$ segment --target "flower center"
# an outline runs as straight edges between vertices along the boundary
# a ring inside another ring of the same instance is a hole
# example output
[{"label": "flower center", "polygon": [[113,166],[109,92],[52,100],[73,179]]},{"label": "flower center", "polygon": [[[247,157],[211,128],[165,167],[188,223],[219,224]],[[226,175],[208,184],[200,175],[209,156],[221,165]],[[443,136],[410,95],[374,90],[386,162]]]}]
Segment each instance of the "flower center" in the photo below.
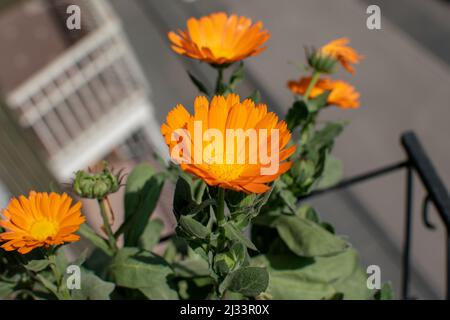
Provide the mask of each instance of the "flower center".
[{"label": "flower center", "polygon": [[30,229],[30,235],[37,240],[42,241],[47,239],[47,238],[55,236],[57,232],[57,224],[53,221],[48,220],[46,219],[42,219],[44,220],[35,221],[37,222],[33,223]]},{"label": "flower center", "polygon": [[238,179],[245,168],[245,165],[241,164],[209,164],[208,167],[210,174],[214,176],[217,180],[226,181],[232,181]]}]

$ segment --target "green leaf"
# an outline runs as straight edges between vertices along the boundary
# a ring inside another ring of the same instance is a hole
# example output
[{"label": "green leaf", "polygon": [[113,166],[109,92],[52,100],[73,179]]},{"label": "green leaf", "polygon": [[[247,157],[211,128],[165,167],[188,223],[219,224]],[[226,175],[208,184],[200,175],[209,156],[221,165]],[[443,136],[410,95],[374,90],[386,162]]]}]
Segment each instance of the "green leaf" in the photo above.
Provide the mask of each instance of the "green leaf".
[{"label": "green leaf", "polygon": [[244,244],[237,242],[231,246],[230,251],[234,259],[233,259],[236,263],[238,267],[247,266],[249,263],[249,256],[246,248]]},{"label": "green leaf", "polygon": [[209,277],[210,272],[209,267],[208,261],[206,260],[200,255],[195,252],[191,249],[189,249],[188,256],[180,261],[173,262],[173,266],[176,276],[185,278],[198,277]]},{"label": "green leaf", "polygon": [[84,263],[87,259],[89,254],[89,250],[87,248],[83,250],[78,256],[71,264],[79,266],[83,265]]},{"label": "green leaf", "polygon": [[146,228],[145,228],[143,233],[141,236],[139,243],[141,248],[150,251],[159,243],[160,235],[162,231],[164,228],[164,224],[162,220],[158,218],[157,219],[153,219],[148,221]]},{"label": "green leaf", "polygon": [[16,284],[14,283],[12,283],[0,281],[0,299],[7,299],[14,291]]},{"label": "green leaf", "polygon": [[395,297],[393,287],[392,289],[392,284],[389,282],[382,284],[382,288],[375,293],[374,298],[376,300],[394,300]]},{"label": "green leaf", "polygon": [[115,284],[110,282],[105,281],[95,275],[94,273],[82,268],[81,271],[81,278],[80,289],[75,289],[71,290],[72,298],[76,300],[110,300],[110,295],[115,288]]},{"label": "green leaf", "polygon": [[230,209],[230,213],[233,214],[233,212],[247,208],[251,207],[255,201],[257,197],[257,194],[244,194],[246,193],[231,190],[227,190],[226,193],[226,197],[225,199],[227,203],[227,207]]},{"label": "green leaf", "polygon": [[314,150],[318,150],[324,148],[330,150],[334,143],[335,138],[344,130],[345,123],[339,122],[329,122],[322,128],[316,132],[308,144],[308,148],[313,148]]},{"label": "green leaf", "polygon": [[255,297],[266,290],[269,282],[269,274],[265,268],[253,267],[243,267],[229,274],[221,284],[218,290],[223,293],[226,290],[237,292],[249,297]]},{"label": "green leaf", "polygon": [[181,210],[182,215],[185,215],[194,216],[201,212],[205,209],[217,203],[214,199],[207,199],[198,205],[196,202],[191,202],[191,203]]},{"label": "green leaf", "polygon": [[224,225],[225,233],[225,234],[229,239],[237,241],[241,243],[246,246],[246,247],[255,251],[259,251],[258,250],[251,240],[247,238],[242,234],[240,230],[239,230],[231,223],[227,223]]},{"label": "green leaf", "polygon": [[106,254],[110,256],[113,254],[106,241],[106,240],[101,237],[91,228],[90,228],[86,223],[81,225],[79,230],[78,231],[78,232],[81,236],[82,237],[88,240],[94,245],[98,248],[100,249]]},{"label": "green leaf", "polygon": [[256,256],[251,263],[254,265],[267,267],[270,277],[268,288],[266,292],[274,299],[333,299],[340,295],[345,299],[368,299],[371,293],[366,284],[366,276],[364,270],[361,268],[357,254],[353,249],[348,249],[340,253],[324,257],[308,258],[296,256],[292,254]]},{"label": "green leaf", "polygon": [[206,86],[198,79],[192,74],[188,71],[187,72],[190,79],[199,91],[207,95],[208,96],[210,95],[208,90]]},{"label": "green leaf", "polygon": [[316,223],[320,223],[320,219],[317,213],[314,208],[309,205],[302,205],[297,211],[296,213],[298,216],[302,218],[307,219]]},{"label": "green leaf", "polygon": [[325,161],[324,168],[323,172],[316,185],[316,189],[322,189],[330,187],[335,185],[341,180],[343,173],[343,166],[341,161],[330,154],[328,154]]},{"label": "green leaf", "polygon": [[185,214],[186,207],[190,207],[194,204],[192,203],[197,204],[193,200],[191,186],[183,177],[179,177],[176,184],[175,188],[173,206],[173,210],[175,215],[178,219],[181,215]]},{"label": "green leaf", "polygon": [[125,211],[129,212],[128,214],[132,213],[138,208],[139,204],[139,197],[138,193],[144,188],[146,184],[156,173],[152,166],[146,163],[141,163],[136,166],[129,175],[126,182],[126,186],[125,205]]},{"label": "green leaf", "polygon": [[169,286],[170,278],[173,274],[172,268],[164,259],[150,252],[133,248],[129,248],[125,247],[118,252],[111,266],[111,271],[117,285],[120,286],[133,289],[139,289],[148,299],[177,299],[178,296],[175,290]]},{"label": "green leaf", "polygon": [[273,187],[268,191],[260,195],[252,194],[246,195],[245,193],[227,190],[225,200],[231,216],[231,220],[236,228],[242,230],[246,228],[249,225],[250,221],[258,215],[262,207],[266,204],[272,193]]},{"label": "green leaf", "polygon": [[152,167],[146,164],[140,164],[133,170],[128,178],[125,193],[125,211],[124,234],[125,246],[136,246],[144,230],[151,215],[156,207],[165,179],[165,173],[155,173]]},{"label": "green leaf", "polygon": [[57,289],[56,285],[42,273],[38,273],[40,274],[36,274],[36,278],[40,281],[42,285],[57,297],[59,298],[60,296]]},{"label": "green leaf", "polygon": [[54,255],[49,257],[49,260],[54,263],[60,274],[63,275],[66,273],[66,269],[69,264],[65,251],[65,247],[59,247],[56,251]]},{"label": "green leaf", "polygon": [[346,241],[339,237],[334,235],[323,228],[319,225],[310,220],[295,216],[280,215],[274,223],[280,236],[291,251],[300,256],[306,257],[321,256],[338,253],[346,249],[347,245]]},{"label": "green leaf", "polygon": [[327,105],[327,102],[330,91],[325,91],[325,92],[316,97],[312,99],[308,100],[307,105],[309,112],[316,112]]},{"label": "green leaf", "polygon": [[309,114],[309,110],[308,107],[303,100],[299,100],[294,102],[291,108],[289,109],[285,119],[288,127],[291,132],[298,126],[305,122],[308,118]]},{"label": "green leaf", "polygon": [[181,216],[178,222],[180,226],[183,230],[185,232],[189,235],[195,238],[205,239],[209,236],[210,232],[209,229],[202,224],[196,220],[189,216],[183,216],[185,215]]},{"label": "green leaf", "polygon": [[46,259],[41,259],[43,260],[33,260],[26,264],[25,267],[27,269],[34,272],[39,272],[45,269],[50,265],[50,261]]},{"label": "green leaf", "polygon": [[113,256],[106,255],[104,252],[98,249],[95,249],[86,260],[83,265],[88,269],[94,271],[96,275],[100,277],[105,279],[108,278],[109,272],[109,267],[113,259]]}]

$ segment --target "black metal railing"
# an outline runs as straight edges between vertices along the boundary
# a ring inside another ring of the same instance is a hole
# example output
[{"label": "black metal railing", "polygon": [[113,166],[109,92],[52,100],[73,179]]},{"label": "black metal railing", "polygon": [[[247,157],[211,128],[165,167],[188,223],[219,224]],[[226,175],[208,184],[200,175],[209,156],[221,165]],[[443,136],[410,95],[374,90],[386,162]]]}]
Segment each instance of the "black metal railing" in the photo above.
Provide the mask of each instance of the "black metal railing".
[{"label": "black metal railing", "polygon": [[439,176],[434,166],[414,132],[407,132],[401,135],[401,143],[406,153],[407,159],[403,161],[390,165],[353,177],[344,180],[332,187],[314,191],[298,200],[308,199],[312,197],[332,191],[348,187],[355,184],[379,177],[383,175],[397,171],[401,169],[406,169],[406,192],[405,215],[405,231],[403,248],[402,271],[402,286],[401,295],[402,299],[409,299],[411,261],[410,256],[411,252],[412,234],[413,208],[413,172],[417,174],[426,192],[422,207],[422,216],[424,225],[429,229],[435,229],[435,226],[429,222],[428,215],[429,204],[433,204],[437,211],[446,231],[446,250],[447,254],[446,277],[446,299],[450,299],[450,196],[445,186]]}]

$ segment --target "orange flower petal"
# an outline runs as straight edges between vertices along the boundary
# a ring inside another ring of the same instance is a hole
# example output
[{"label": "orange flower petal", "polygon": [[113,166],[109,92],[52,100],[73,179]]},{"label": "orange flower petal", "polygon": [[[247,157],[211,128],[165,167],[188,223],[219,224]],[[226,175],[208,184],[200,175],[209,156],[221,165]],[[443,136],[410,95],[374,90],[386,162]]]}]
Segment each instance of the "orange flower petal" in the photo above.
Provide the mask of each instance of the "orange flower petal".
[{"label": "orange flower petal", "polygon": [[260,53],[266,48],[262,45],[271,37],[268,31],[263,29],[263,24],[259,22],[252,24],[251,19],[234,15],[228,16],[226,13],[220,12],[199,18],[188,18],[186,31],[177,30],[177,32],[170,31],[167,36],[172,45],[172,49],[179,54],[206,62],[218,65],[232,63]]},{"label": "orange flower petal", "polygon": [[[181,169],[202,179],[209,185],[239,191],[261,193],[265,192],[270,188],[265,184],[273,181],[290,168],[291,162],[282,162],[295,152],[295,146],[284,148],[289,143],[291,135],[284,121],[279,121],[277,115],[271,112],[267,112],[267,106],[262,104],[256,105],[250,100],[240,101],[240,96],[230,93],[226,98],[222,96],[214,96],[210,102],[204,97],[196,97],[194,104],[195,114],[186,116],[190,119],[186,128],[191,138],[190,143],[192,150],[200,150],[201,163],[196,163],[192,155],[188,157],[189,163],[181,163]],[[203,128],[202,134],[208,129],[214,129],[221,135],[223,144],[218,146],[218,150],[211,147],[213,142],[205,143],[203,135],[198,142],[195,133],[194,121],[200,121]],[[276,172],[268,174],[263,174],[263,168],[268,166],[267,162],[261,162],[261,149],[266,143],[268,156],[273,156],[268,160],[279,161]],[[167,118],[167,123],[162,125],[162,132],[167,141],[167,137],[178,128],[171,125],[177,122],[180,126],[183,123],[171,118],[177,117],[177,113],[171,110]],[[239,146],[236,135],[227,136],[227,132],[235,134],[241,133],[246,134],[251,128],[255,138],[250,138],[252,134],[243,137],[246,141]],[[271,142],[275,136],[271,130],[278,130],[278,145]],[[212,159],[205,159],[205,149],[210,147]],[[274,152],[279,152],[278,159],[274,156]],[[169,148],[173,148],[173,144],[169,142]],[[240,131],[229,132],[234,129]]]},{"label": "orange flower petal", "polygon": [[80,211],[81,207],[81,203],[79,202],[71,206],[72,200],[67,194],[47,193],[38,193],[31,191],[28,197],[20,196],[19,199],[12,199],[5,210],[4,219],[0,220],[0,225],[7,230],[0,234],[0,242],[5,242],[0,246],[8,251],[16,250],[20,253],[25,254],[38,247],[61,244],[65,242],[77,241],[80,237],[73,234],[85,220]]}]

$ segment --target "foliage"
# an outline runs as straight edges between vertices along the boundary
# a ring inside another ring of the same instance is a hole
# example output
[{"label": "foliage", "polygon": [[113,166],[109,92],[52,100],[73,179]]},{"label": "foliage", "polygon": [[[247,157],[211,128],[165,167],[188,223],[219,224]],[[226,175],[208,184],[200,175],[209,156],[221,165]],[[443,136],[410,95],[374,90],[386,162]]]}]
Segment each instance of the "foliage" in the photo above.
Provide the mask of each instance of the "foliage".
[{"label": "foliage", "polygon": [[[228,298],[253,299],[393,299],[392,290],[387,283],[377,293],[367,289],[365,272],[358,259],[358,255],[345,238],[337,234],[332,226],[321,219],[313,207],[298,200],[315,190],[329,187],[339,182],[342,174],[342,163],[331,154],[336,139],[346,126],[344,122],[317,123],[318,115],[328,107],[330,90],[314,97],[297,96],[286,116],[286,124],[293,134],[297,150],[291,158],[293,164],[291,169],[270,185],[270,190],[261,194],[239,192],[210,185],[170,164],[159,173],[148,164],[137,165],[129,175],[125,187],[124,206],[125,218],[123,224],[115,231],[111,230],[109,194],[117,191],[123,177],[119,174],[113,174],[106,164],[100,173],[77,171],[73,186],[74,190],[79,196],[97,199],[103,222],[103,235],[84,224],[77,233],[90,243],[93,249],[84,252],[74,261],[67,261],[62,246],[47,248],[24,255],[0,249],[0,298],[25,299],[217,299]],[[162,256],[155,253],[164,225],[162,221],[151,217],[156,207],[166,181],[174,186],[173,213],[177,222],[175,235],[165,243],[165,251]],[[200,92],[207,95],[233,93],[244,78],[244,62],[233,65],[212,65],[218,73],[215,89],[209,88],[190,72],[189,77]],[[333,73],[337,66],[337,59],[314,52],[308,54],[308,63],[312,69],[312,78],[316,80],[321,72]],[[81,274],[80,289],[68,288],[72,275],[66,271],[69,266],[77,266]],[[256,89],[249,98],[258,103],[261,96]],[[314,85],[313,79],[305,92],[310,92]],[[225,77],[228,66],[231,70],[227,82]],[[118,240],[123,236],[123,246],[118,246]],[[328,215],[339,213],[327,211]]]}]

